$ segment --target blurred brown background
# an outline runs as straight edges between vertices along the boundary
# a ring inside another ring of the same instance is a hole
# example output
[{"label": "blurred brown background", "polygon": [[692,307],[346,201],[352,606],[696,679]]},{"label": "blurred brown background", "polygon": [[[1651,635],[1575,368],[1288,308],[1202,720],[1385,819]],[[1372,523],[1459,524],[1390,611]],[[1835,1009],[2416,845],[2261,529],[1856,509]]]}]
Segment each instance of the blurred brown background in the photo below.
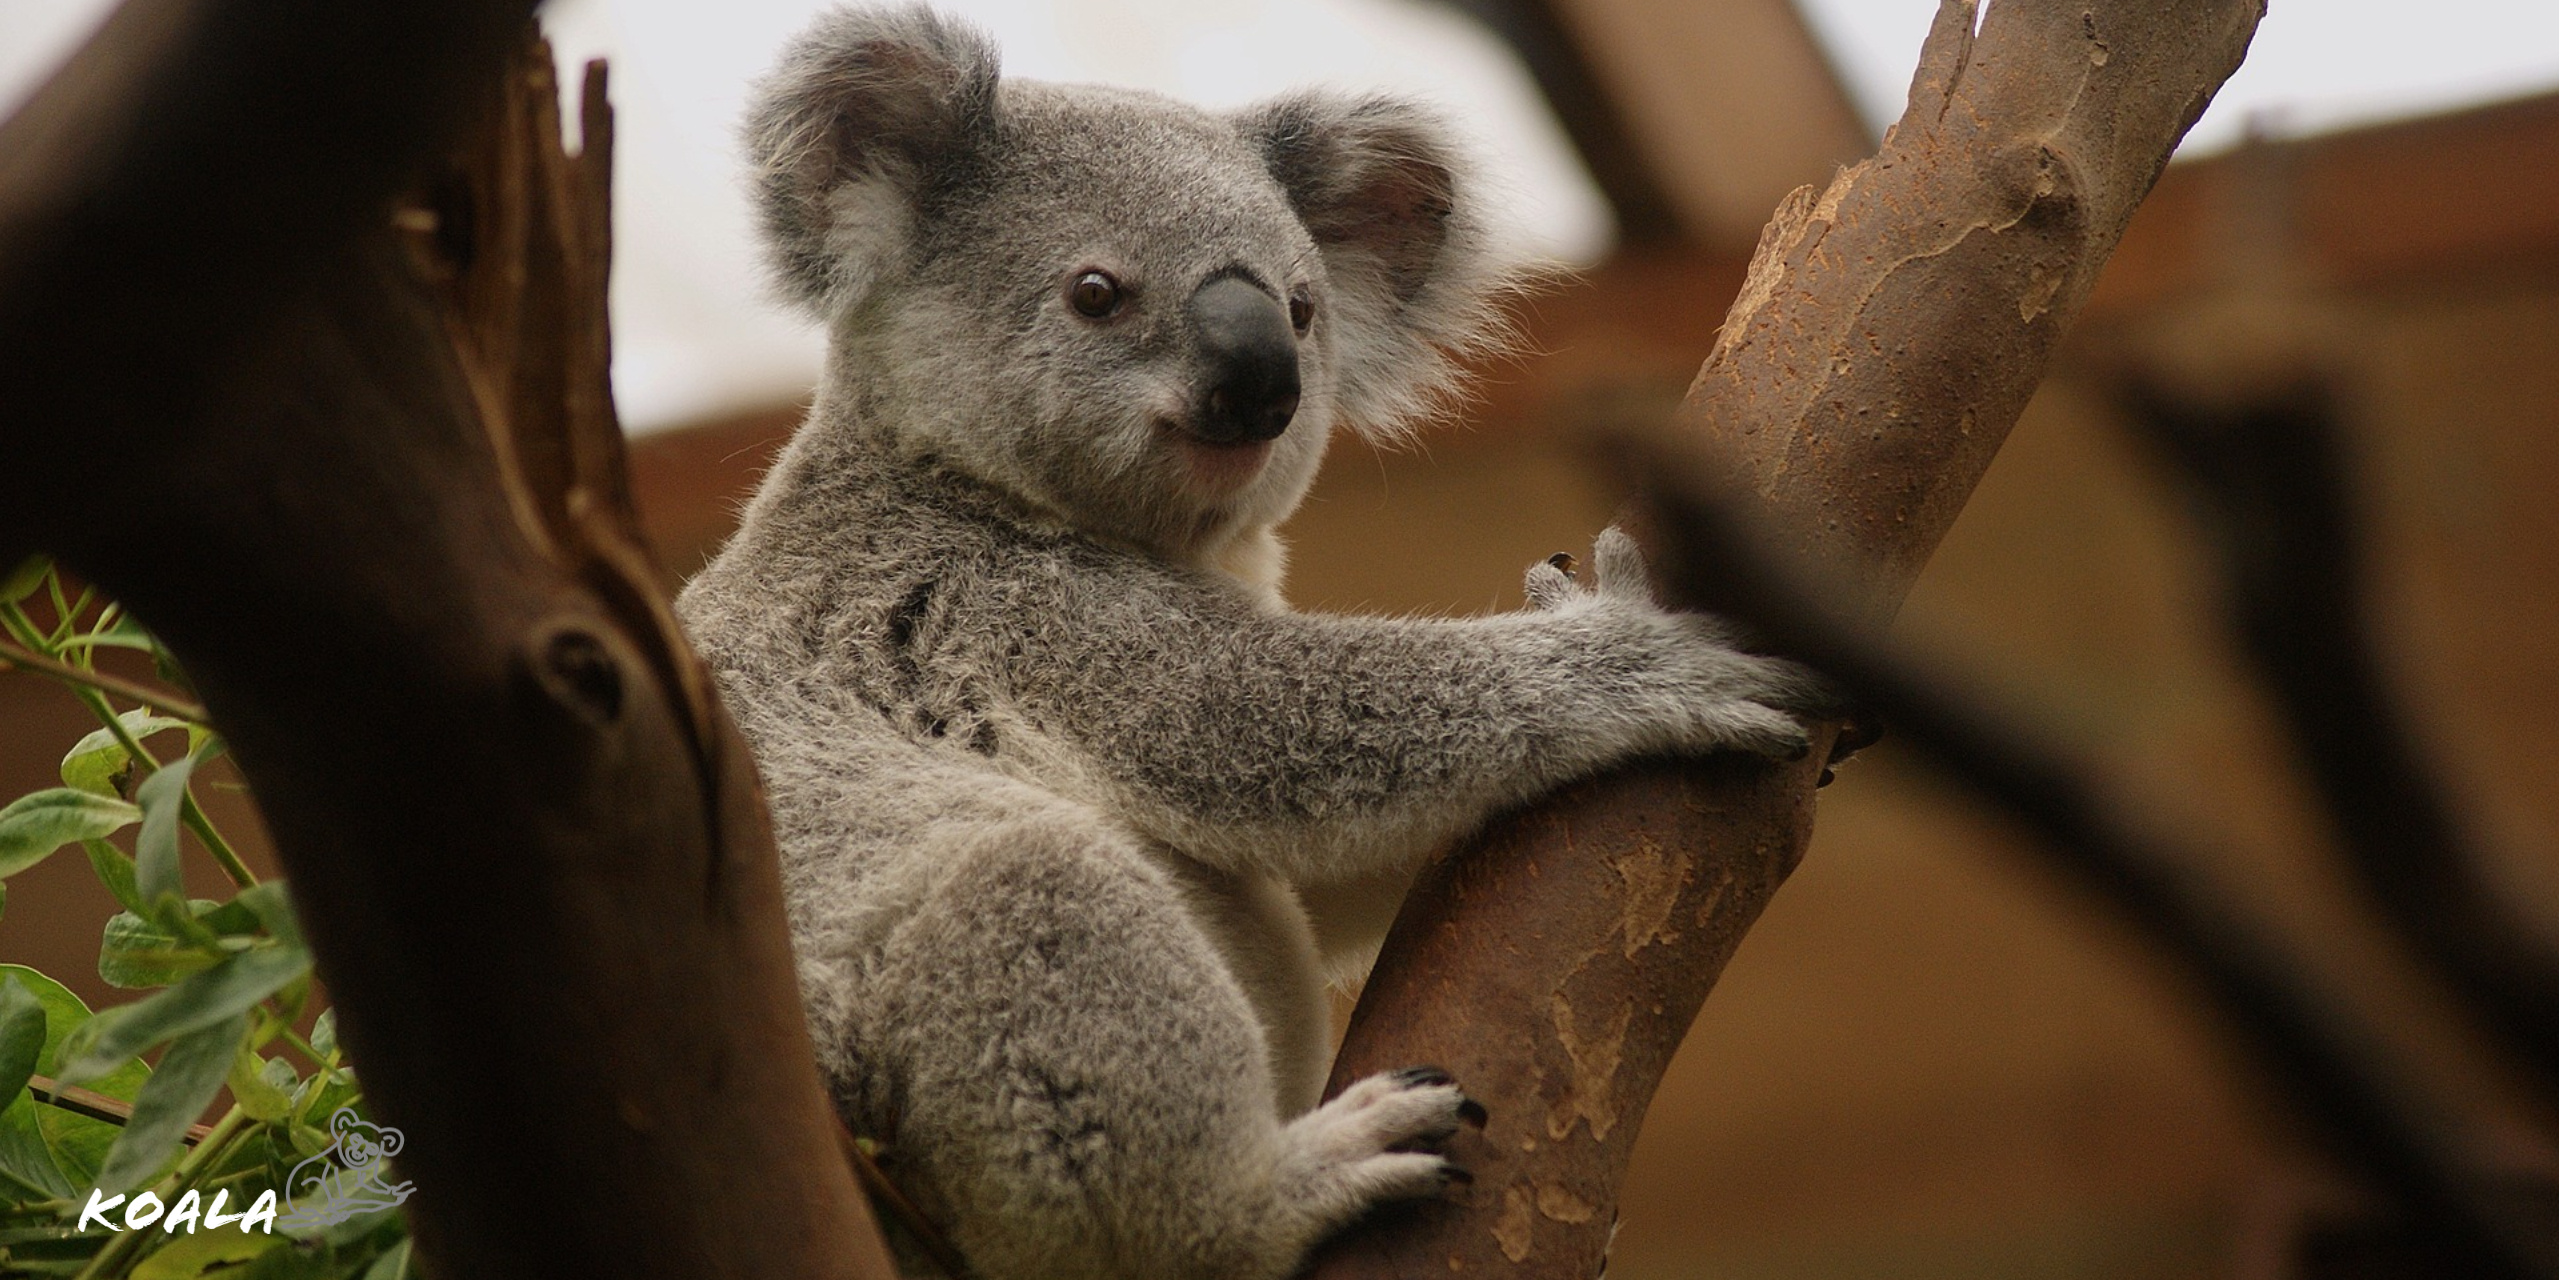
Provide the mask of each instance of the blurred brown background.
[{"label": "blurred brown background", "polygon": [[[2226,637],[2196,522],[2166,471],[2127,431],[2107,376],[2133,357],[2165,362],[2207,389],[2243,394],[2271,359],[2318,359],[2343,391],[2373,602],[2395,688],[2514,914],[2547,938],[2555,915],[2555,456],[2560,390],[2555,384],[2555,101],[2544,97],[2442,117],[2251,147],[2172,169],[2136,221],[2062,359],[1909,603],[1900,632],[2065,742],[2150,819],[2221,859],[2198,869],[2370,1019],[2412,1081],[2479,1138],[2484,1158],[2549,1177],[2551,1096],[2517,1097],[2345,888],[2296,765]],[[1855,1277],[2269,1277],[2283,1275],[2280,1242],[2343,1195],[2152,955],[2031,869],[2014,833],[1901,758],[1888,738],[1825,792],[1816,844],[1711,997],[1648,1120],[1610,1274],[1621,1279]],[[1617,503],[1578,464],[1576,438],[1593,424],[1659,421],[1683,391],[1741,277],[1753,208],[1869,147],[1818,58],[1749,58],[1747,98],[1806,103],[1793,134],[1663,127],[1738,106],[1701,101],[1601,4],[1541,79],[1621,214],[1628,245],[1581,280],[1525,304],[1534,355],[1490,368],[1468,423],[1397,455],[1342,441],[1293,530],[1292,599],[1313,610],[1472,612],[1516,606],[1521,569],[1555,550],[1582,550]],[[673,583],[712,551],[797,409],[786,406],[634,442],[639,493]],[[120,999],[93,974],[99,925],[115,908],[76,855],[13,878],[0,928],[0,961],[33,964],[97,1001]],[[60,754],[91,725],[52,685],[0,675],[0,800],[50,783]],[[244,801],[216,788],[210,807],[269,869]]]}]

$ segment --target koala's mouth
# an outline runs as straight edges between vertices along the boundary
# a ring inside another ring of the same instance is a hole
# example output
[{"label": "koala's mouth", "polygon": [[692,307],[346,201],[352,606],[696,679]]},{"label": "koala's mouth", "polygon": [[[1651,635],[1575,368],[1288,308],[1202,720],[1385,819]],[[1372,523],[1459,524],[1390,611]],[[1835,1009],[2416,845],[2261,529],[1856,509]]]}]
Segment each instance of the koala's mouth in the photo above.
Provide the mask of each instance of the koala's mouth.
[{"label": "koala's mouth", "polygon": [[1226,495],[1244,487],[1260,475],[1273,451],[1274,440],[1223,442],[1209,440],[1178,423],[1169,421],[1161,423],[1161,432],[1170,440],[1190,482],[1197,488],[1214,495]]}]

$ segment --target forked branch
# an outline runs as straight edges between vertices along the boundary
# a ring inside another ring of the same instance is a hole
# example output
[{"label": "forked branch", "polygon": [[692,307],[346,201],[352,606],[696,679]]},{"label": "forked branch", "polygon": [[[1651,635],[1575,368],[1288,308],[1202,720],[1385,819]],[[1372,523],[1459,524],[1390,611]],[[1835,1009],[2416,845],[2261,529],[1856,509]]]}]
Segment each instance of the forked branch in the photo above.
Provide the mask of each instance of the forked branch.
[{"label": "forked branch", "polygon": [[[1683,435],[1712,450],[1771,530],[1848,581],[1872,616],[1889,616],[1960,508],[2041,377],[2049,354],[2179,138],[2239,62],[2263,8],[2258,0],[2111,0],[2068,6],[2000,0],[1979,25],[1971,0],[1945,0],[1922,55],[1907,109],[1876,157],[1790,199],[1765,233],[1745,286],[1681,413]],[[1427,870],[1396,924],[1336,1062],[1333,1087],[1377,1070],[1425,1061],[1450,1067],[1491,1109],[1492,1124],[1457,1152],[1478,1177],[1467,1203],[1432,1206],[1344,1241],[1317,1269],[1325,1280],[1452,1273],[1586,1278],[1600,1270],[1633,1140],[1662,1072],[1736,944],[1803,853],[1820,757],[1786,769],[1731,762],[1637,767],[1571,790],[1509,820]]]}]

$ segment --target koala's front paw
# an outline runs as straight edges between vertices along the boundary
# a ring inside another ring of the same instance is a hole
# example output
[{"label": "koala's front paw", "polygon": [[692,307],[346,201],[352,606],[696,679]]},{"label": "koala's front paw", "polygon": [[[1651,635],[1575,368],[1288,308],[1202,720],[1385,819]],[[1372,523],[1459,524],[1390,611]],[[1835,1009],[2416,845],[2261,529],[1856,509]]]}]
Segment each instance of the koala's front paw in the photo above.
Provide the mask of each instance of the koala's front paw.
[{"label": "koala's front paw", "polygon": [[1466,1097],[1446,1070],[1418,1067],[1368,1076],[1288,1126],[1284,1134],[1311,1194],[1349,1216],[1385,1201],[1434,1197],[1450,1186],[1472,1183],[1472,1176],[1445,1156],[1446,1146],[1464,1123],[1481,1127],[1487,1118],[1481,1105]]},{"label": "koala's front paw", "polygon": [[1810,749],[1809,737],[1796,716],[1828,714],[1839,709],[1840,699],[1821,677],[1800,663],[1743,651],[1732,628],[1708,614],[1670,614],[1654,596],[1644,555],[1633,539],[1613,525],[1594,539],[1592,585],[1584,586],[1571,577],[1572,557],[1560,555],[1530,568],[1523,584],[1532,610],[1551,613],[1614,612],[1669,642],[1661,662],[1674,680],[1682,737],[1694,748],[1742,750],[1773,759],[1800,760]]},{"label": "koala's front paw", "polygon": [[1531,608],[1541,611],[1562,612],[1578,607],[1615,603],[1658,611],[1659,605],[1651,589],[1647,565],[1640,547],[1620,529],[1612,525],[1596,537],[1593,548],[1593,585],[1585,587],[1571,576],[1576,566],[1572,555],[1560,553],[1529,568],[1523,585]]}]

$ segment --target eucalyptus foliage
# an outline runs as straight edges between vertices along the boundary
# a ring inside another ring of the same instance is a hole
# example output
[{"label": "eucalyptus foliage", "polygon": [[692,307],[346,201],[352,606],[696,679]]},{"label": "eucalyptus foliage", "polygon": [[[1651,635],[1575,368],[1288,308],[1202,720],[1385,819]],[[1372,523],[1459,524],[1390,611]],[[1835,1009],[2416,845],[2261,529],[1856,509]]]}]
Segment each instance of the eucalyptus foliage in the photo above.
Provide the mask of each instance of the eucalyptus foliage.
[{"label": "eucalyptus foliage", "polygon": [[[314,988],[311,962],[282,881],[258,881],[205,814],[194,793],[199,768],[222,754],[222,738],[184,696],[119,710],[137,689],[96,672],[96,654],[113,648],[147,654],[163,682],[184,691],[186,677],[159,642],[117,606],[71,590],[42,559],[0,567],[0,668],[12,679],[52,678],[91,712],[101,727],[70,746],[61,764],[61,783],[0,805],[0,911],[6,911],[5,879],[76,846],[122,909],[101,923],[100,978],[138,998],[94,1011],[60,983],[28,967],[0,963],[0,1275],[149,1280],[404,1280],[412,1274],[405,1222],[396,1209],[363,1214],[304,1236],[218,1227],[125,1229],[80,1222],[93,1193],[178,1204],[191,1191],[208,1203],[221,1191],[241,1210],[267,1189],[282,1193],[295,1166],[331,1147],[330,1117],[361,1098],[326,1011],[304,1027]],[[222,871],[232,888],[226,900],[188,898],[181,867],[199,853]],[[226,1088],[232,1101],[208,1129],[195,1126]]]}]

